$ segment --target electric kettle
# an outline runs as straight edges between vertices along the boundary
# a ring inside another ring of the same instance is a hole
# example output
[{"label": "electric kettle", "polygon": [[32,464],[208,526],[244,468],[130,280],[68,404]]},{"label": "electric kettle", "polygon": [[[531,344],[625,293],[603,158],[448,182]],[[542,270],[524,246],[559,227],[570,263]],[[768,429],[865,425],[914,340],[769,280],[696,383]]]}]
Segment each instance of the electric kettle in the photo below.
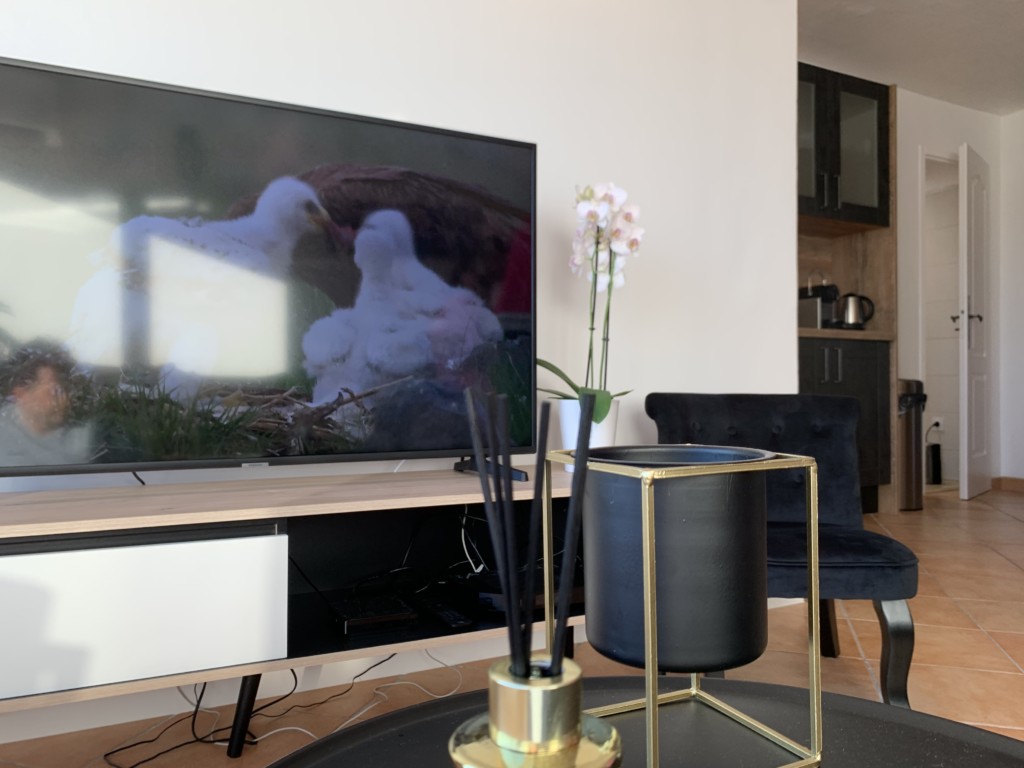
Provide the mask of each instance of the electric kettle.
[{"label": "electric kettle", "polygon": [[863,328],[865,323],[873,317],[874,311],[874,303],[868,298],[859,294],[847,293],[840,298],[840,304],[843,326],[849,328]]}]

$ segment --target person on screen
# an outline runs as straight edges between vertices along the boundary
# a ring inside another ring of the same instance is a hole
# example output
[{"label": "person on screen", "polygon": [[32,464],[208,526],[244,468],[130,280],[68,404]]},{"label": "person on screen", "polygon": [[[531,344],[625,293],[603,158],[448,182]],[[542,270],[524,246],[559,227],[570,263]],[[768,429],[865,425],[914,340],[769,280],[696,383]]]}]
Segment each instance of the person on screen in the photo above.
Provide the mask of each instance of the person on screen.
[{"label": "person on screen", "polygon": [[91,450],[90,429],[84,425],[68,426],[71,401],[67,392],[75,362],[62,348],[48,342],[34,342],[15,351],[3,366],[1,393],[4,397],[0,410],[0,466],[30,466],[81,463],[89,461]]}]

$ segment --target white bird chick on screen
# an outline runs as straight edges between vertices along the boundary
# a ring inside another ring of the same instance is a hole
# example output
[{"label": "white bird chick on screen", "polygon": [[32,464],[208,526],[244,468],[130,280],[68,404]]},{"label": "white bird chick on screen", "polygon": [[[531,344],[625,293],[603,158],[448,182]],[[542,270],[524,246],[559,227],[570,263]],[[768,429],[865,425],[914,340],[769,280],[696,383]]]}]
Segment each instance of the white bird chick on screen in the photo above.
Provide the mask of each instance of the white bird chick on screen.
[{"label": "white bird chick on screen", "polygon": [[420,262],[415,252],[413,233],[407,217],[398,210],[382,210],[369,214],[356,235],[354,259],[363,277],[353,308],[340,309],[313,323],[303,339],[306,371],[315,378],[314,400],[317,404],[334,400],[343,389],[357,394],[410,375],[432,375],[439,370],[454,370],[478,345],[499,341],[504,334],[496,317],[473,291],[450,285]]}]

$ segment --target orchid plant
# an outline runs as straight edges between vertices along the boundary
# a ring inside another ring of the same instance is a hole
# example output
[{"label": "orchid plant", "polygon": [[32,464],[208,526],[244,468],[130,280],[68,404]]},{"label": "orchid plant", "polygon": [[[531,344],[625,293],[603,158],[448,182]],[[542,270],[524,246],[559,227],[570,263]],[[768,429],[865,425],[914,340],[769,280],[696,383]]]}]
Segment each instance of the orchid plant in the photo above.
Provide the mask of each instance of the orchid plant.
[{"label": "orchid plant", "polygon": [[[589,283],[589,336],[586,369],[582,384],[578,384],[561,369],[546,360],[538,359],[538,365],[556,375],[571,389],[571,393],[541,387],[540,390],[564,399],[577,399],[586,392],[595,395],[594,421],[600,423],[607,416],[614,398],[627,394],[629,390],[611,394],[607,386],[611,309],[613,290],[624,285],[624,268],[629,255],[637,256],[644,230],[636,224],[639,217],[639,207],[626,203],[628,193],[611,182],[577,189],[576,208],[578,223],[573,243],[570,267],[575,275],[585,275]],[[595,340],[599,309],[601,321],[600,352],[595,356]],[[603,307],[599,308],[598,294],[604,293]]]}]

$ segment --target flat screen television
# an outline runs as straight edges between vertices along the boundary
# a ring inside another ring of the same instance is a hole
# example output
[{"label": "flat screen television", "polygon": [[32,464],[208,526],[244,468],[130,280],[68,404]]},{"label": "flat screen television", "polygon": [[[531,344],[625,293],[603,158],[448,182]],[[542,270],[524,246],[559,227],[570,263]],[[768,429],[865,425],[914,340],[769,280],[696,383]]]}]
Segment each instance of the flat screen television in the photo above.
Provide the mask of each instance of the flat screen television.
[{"label": "flat screen television", "polygon": [[534,144],[0,59],[0,476],[472,455],[463,390],[508,396],[513,452],[535,451],[535,226],[536,148]]}]

